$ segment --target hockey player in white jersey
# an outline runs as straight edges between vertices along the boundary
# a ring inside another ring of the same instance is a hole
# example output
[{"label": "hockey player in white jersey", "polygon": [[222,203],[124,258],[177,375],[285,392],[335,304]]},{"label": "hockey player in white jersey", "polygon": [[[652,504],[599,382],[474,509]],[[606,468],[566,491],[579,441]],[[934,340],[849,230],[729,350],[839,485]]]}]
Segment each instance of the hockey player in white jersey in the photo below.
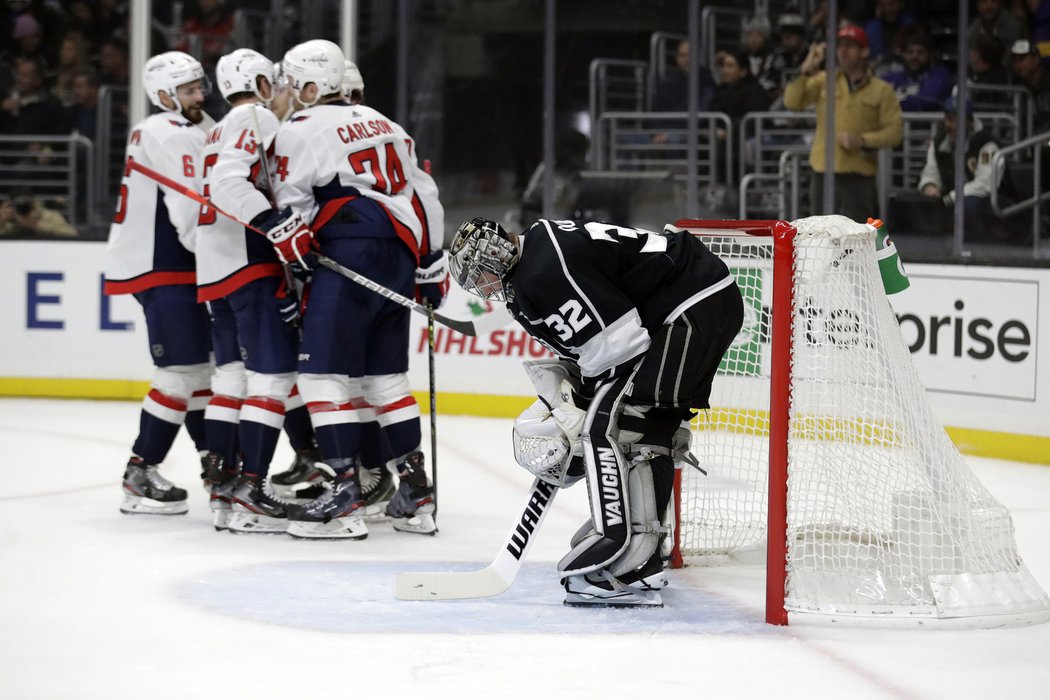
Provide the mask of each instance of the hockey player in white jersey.
[{"label": "hockey player in white jersey", "polygon": [[[387,464],[393,458],[387,441],[380,428],[374,408],[366,403],[363,396],[355,399],[361,434],[360,447],[359,481],[365,505],[363,512],[366,520],[378,520],[384,517],[386,507],[394,494],[395,486]],[[320,479],[328,480],[328,473],[299,457],[289,470],[270,476],[277,494],[292,498],[301,498],[305,495],[318,494]],[[365,84],[361,73],[355,63],[346,59],[342,87],[343,98],[351,104],[363,104]],[[285,84],[284,88],[290,92],[291,88]],[[287,99],[292,100],[290,93]]]},{"label": "hockey player in white jersey", "polygon": [[365,104],[365,99],[364,91],[365,89],[365,84],[360,70],[356,64],[350,60],[346,60],[344,74],[342,82],[342,92],[345,100],[352,104]]},{"label": "hockey player in white jersey", "polygon": [[[283,69],[297,100],[308,108],[294,114],[277,133],[274,161],[275,188],[279,207],[290,207],[294,215],[271,226],[268,233],[282,255],[308,265],[312,245],[344,265],[405,296],[416,293],[437,307],[448,289],[443,242],[443,213],[432,178],[418,167],[413,141],[402,127],[368,106],[347,104],[341,93],[346,59],[333,43],[316,39],[294,47],[284,56]],[[401,484],[386,510],[397,530],[434,534],[433,495],[420,449],[419,410],[407,382],[409,310],[321,266],[314,274],[300,352],[299,387],[309,408],[323,457],[337,475],[330,492],[290,514],[289,533],[301,537],[364,537],[368,532],[359,515],[362,507],[358,469],[360,435],[357,408],[361,399],[375,409],[391,448]]]},{"label": "hockey player in white jersey", "polygon": [[586,478],[592,517],[571,540],[571,550],[559,563],[569,605],[659,606],[664,583],[660,545],[666,534],[664,523],[673,485],[674,457],[688,450],[688,431],[681,428],[695,408],[708,408],[712,380],[722,357],[742,325],[743,307],[740,293],[726,265],[688,232],[670,228],[661,234],[607,223],[539,220],[521,235],[509,233],[493,221],[477,218],[460,226],[449,249],[451,273],[464,289],[484,299],[503,300],[520,324],[561,359],[555,363],[528,363],[528,370],[541,398],[516,421],[514,433],[515,458],[538,477],[561,487]]},{"label": "hockey player in white jersey", "polygon": [[[207,475],[216,527],[242,532],[283,532],[287,529],[286,504],[269,493],[265,487],[270,463],[288,411],[287,401],[296,380],[298,301],[285,282],[283,268],[267,238],[203,206],[198,219],[197,269],[200,300],[208,303],[211,312],[217,370],[212,384],[213,396],[207,409],[209,443],[225,445],[220,455],[213,454]],[[209,131],[202,156],[203,192],[221,209],[245,221],[262,221],[274,214],[269,198],[257,187],[265,187],[269,176],[261,170],[260,150],[270,146],[280,123],[266,106],[272,97],[274,80],[272,62],[251,49],[239,49],[219,59],[216,69],[216,83],[233,109]],[[305,408],[300,408],[307,440],[312,447],[312,434]],[[237,450],[244,457],[241,472],[237,477]]]},{"label": "hockey player in white jersey", "polygon": [[133,126],[128,137],[125,169],[108,243],[104,289],[106,294],[132,294],[143,307],[155,373],[140,413],[140,426],[124,476],[122,513],[181,514],[187,512],[186,491],[171,484],[158,473],[158,466],[165,458],[181,425],[185,424],[200,451],[204,450],[203,414],[211,371],[208,315],[203,305],[197,303],[194,253],[198,208],[191,199],[169,190],[129,166],[133,160],[189,187],[196,188],[205,133],[200,126],[207,118],[202,109],[205,94],[210,88],[200,63],[187,54],[173,51],[152,57],[145,65],[144,84],[150,102],[161,110]]}]

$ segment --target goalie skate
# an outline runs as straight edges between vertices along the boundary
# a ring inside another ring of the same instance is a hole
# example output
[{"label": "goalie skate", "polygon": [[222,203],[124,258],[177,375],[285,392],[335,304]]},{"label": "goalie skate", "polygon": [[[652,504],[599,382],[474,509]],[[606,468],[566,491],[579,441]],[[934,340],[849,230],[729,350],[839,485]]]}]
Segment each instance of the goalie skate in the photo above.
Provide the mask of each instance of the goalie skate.
[{"label": "goalie skate", "polygon": [[288,534],[297,539],[364,539],[369,533],[362,517],[364,505],[354,473],[352,471],[337,477],[332,484],[326,484],[324,493],[316,499],[304,505],[292,506],[289,513]]},{"label": "goalie skate", "polygon": [[133,456],[128,462],[123,479],[124,499],[120,509],[122,513],[132,514],[180,515],[188,512],[187,491],[177,487],[160,475],[156,465],[146,464],[141,458]]},{"label": "goalie skate", "polygon": [[[663,607],[661,592],[649,586],[643,579],[631,584],[624,584],[606,571],[602,571],[595,574],[571,576],[563,580],[566,592],[565,605],[573,607],[620,607],[624,608],[637,607],[641,608],[646,607],[656,608]],[[665,577],[661,584],[666,585]]]},{"label": "goalie skate", "polygon": [[400,482],[398,489],[386,508],[386,515],[391,518],[394,530],[417,534],[433,535],[438,532],[434,516],[435,504],[434,493],[423,467],[424,456],[422,452],[416,451],[408,455],[398,467]]}]

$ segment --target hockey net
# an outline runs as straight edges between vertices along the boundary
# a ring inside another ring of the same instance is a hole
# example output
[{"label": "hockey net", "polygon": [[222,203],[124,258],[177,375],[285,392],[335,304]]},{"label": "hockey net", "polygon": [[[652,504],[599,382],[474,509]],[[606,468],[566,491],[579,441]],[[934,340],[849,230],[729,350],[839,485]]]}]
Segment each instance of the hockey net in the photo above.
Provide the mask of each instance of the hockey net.
[{"label": "hockey net", "polygon": [[817,613],[830,618],[936,620],[1022,620],[1046,615],[1049,599],[1019,558],[1010,514],[978,481],[933,415],[882,285],[875,254],[875,229],[835,215],[792,222],[680,221],[728,264],[744,297],[745,325],[720,365],[709,410],[701,411],[693,426],[692,449],[708,476],[688,467],[681,471],[676,551],[690,563],[717,561],[767,542],[767,621],[786,625],[789,613]]}]

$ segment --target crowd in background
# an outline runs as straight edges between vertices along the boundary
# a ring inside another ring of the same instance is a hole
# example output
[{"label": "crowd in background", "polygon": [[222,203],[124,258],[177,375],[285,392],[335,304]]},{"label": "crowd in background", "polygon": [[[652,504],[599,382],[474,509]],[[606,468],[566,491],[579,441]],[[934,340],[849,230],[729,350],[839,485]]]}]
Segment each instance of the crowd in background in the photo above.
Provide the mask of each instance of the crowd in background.
[{"label": "crowd in background", "polygon": [[[94,141],[98,133],[99,94],[104,87],[128,88],[128,0],[72,0],[60,3],[43,0],[8,0],[0,10],[0,36],[9,37],[0,47],[0,135],[80,134]],[[954,89],[957,4],[943,0],[843,0],[838,7],[840,20],[862,26],[869,41],[871,70],[893,86],[903,111],[939,112]],[[788,10],[746,19],[739,45],[718,52],[715,66],[700,66],[700,110],[725,112],[735,128],[747,112],[783,109],[783,88],[798,72],[812,42],[824,41],[827,2],[804,3],[807,14],[787,3],[774,4]],[[1022,85],[1033,94],[1034,133],[1050,130],[1050,0],[976,0],[971,5],[972,19],[967,33],[969,78],[973,85]],[[190,50],[210,69],[232,35],[234,10],[270,4],[235,0],[189,0],[178,16],[171,15],[170,3],[156,3],[151,54],[169,49]],[[687,92],[688,45],[682,45],[665,79],[655,86],[650,108],[654,111],[683,111]],[[122,144],[126,121],[126,92],[116,91],[111,124],[115,144]],[[13,197],[9,194],[0,212],[0,235],[24,232],[11,216]],[[221,100],[214,94],[204,109],[221,117]],[[40,157],[46,157],[47,146],[39,146]],[[170,31],[158,30],[169,20]]]}]

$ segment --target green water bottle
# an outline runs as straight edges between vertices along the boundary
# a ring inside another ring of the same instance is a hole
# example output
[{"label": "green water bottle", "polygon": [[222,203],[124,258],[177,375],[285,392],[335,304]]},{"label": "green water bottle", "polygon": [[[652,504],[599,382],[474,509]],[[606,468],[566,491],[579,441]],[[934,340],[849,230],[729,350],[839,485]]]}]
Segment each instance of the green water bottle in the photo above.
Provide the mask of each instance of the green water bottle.
[{"label": "green water bottle", "polygon": [[876,247],[876,255],[884,288],[888,295],[896,294],[908,288],[910,283],[897,250],[889,236],[884,223],[878,219],[868,218],[867,223],[877,228]]}]

